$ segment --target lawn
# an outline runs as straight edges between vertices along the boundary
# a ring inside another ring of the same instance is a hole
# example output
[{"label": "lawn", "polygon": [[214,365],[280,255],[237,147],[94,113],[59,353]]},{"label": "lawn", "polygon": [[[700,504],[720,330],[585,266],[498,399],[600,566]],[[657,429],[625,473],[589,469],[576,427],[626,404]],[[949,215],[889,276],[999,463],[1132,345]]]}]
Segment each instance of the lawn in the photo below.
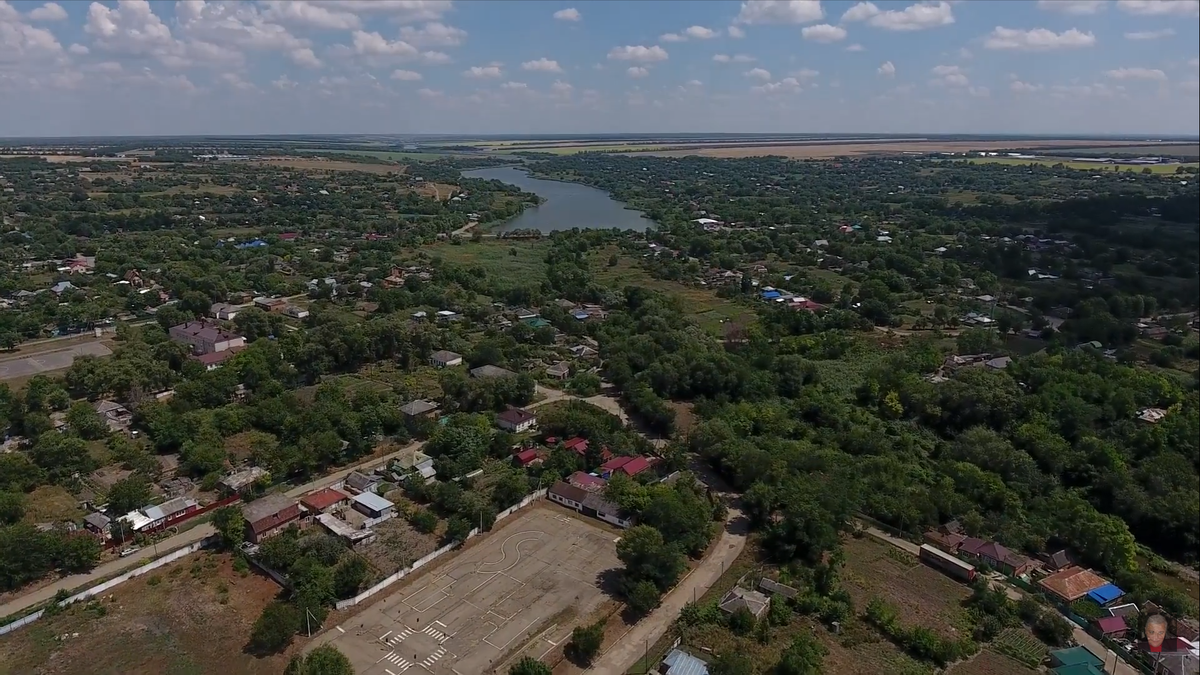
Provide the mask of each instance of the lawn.
[{"label": "lawn", "polygon": [[77,605],[0,638],[0,675],[92,675],[144,673],[251,675],[278,675],[287,663],[284,655],[257,659],[243,652],[254,620],[280,590],[275,583],[257,574],[234,572],[229,554],[201,553],[187,557],[158,571],[127,582],[99,601]]},{"label": "lawn", "polygon": [[451,156],[451,153],[437,152],[408,152],[386,151],[371,151],[327,149],[318,151],[304,151],[312,152],[335,153],[345,155],[354,155],[371,157],[387,161],[431,161]]},{"label": "lawn", "polygon": [[62,486],[47,486],[38,487],[26,496],[24,521],[30,523],[69,521],[77,521],[84,515],[75,497]]}]

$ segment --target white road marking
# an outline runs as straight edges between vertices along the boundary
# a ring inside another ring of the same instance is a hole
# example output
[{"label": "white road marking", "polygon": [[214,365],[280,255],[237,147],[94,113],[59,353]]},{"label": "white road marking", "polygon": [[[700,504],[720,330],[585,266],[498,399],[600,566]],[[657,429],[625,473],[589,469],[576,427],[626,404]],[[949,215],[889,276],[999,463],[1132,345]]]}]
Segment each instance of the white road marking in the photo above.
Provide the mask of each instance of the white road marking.
[{"label": "white road marking", "polygon": [[336,626],[337,630],[339,630],[340,633],[344,634],[345,632],[345,630],[340,626]]}]

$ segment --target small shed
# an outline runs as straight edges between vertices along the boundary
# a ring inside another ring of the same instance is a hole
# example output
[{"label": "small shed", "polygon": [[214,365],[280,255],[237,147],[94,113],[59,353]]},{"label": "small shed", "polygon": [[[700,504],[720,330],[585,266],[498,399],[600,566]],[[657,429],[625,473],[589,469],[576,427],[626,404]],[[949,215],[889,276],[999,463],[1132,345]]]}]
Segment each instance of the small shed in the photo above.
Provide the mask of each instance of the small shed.
[{"label": "small shed", "polygon": [[395,512],[395,504],[384,498],[371,492],[365,492],[352,497],[354,508],[370,518],[380,518]]},{"label": "small shed", "polygon": [[1128,627],[1123,617],[1114,616],[1100,618],[1096,620],[1096,624],[1104,636],[1112,638],[1122,637],[1127,632]]},{"label": "small shed", "polygon": [[1116,600],[1124,595],[1124,591],[1112,583],[1109,583],[1092,590],[1086,594],[1088,598],[1102,606],[1106,605]]}]

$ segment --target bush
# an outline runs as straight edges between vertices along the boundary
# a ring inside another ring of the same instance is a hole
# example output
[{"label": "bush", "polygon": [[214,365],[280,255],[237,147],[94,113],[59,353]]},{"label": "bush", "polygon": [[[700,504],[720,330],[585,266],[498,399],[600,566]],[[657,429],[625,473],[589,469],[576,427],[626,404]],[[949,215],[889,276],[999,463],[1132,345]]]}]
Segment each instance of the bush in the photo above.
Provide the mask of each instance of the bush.
[{"label": "bush", "polygon": [[415,510],[409,520],[411,525],[417,530],[422,533],[427,534],[433,533],[436,529],[438,524],[438,517],[429,510],[420,508]]},{"label": "bush", "polygon": [[565,650],[571,658],[581,664],[590,664],[594,658],[598,654],[602,644],[605,621],[603,620],[591,625],[578,627],[573,630],[570,641]]},{"label": "bush", "polygon": [[753,614],[747,608],[742,607],[730,615],[728,619],[728,627],[734,633],[741,636],[749,635],[754,629],[756,624],[756,620]]},{"label": "bush", "polygon": [[253,625],[249,646],[254,651],[264,653],[275,653],[287,647],[301,627],[301,614],[295,606],[287,603],[276,601],[267,606]]}]

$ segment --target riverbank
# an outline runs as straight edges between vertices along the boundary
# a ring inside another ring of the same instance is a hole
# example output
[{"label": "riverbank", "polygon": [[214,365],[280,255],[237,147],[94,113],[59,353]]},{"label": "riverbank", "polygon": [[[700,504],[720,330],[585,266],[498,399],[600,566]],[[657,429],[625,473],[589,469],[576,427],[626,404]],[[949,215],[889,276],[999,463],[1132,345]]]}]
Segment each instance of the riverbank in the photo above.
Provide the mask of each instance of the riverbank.
[{"label": "riverbank", "polygon": [[477,226],[476,231],[485,228],[490,233],[501,235],[509,231],[537,231],[543,234],[574,229],[610,229],[644,231],[658,225],[640,209],[615,199],[606,191],[580,182],[539,176],[531,166],[505,166],[463,171],[462,175],[466,178],[498,181],[535,195],[542,201],[534,208],[527,208],[513,218]]}]

